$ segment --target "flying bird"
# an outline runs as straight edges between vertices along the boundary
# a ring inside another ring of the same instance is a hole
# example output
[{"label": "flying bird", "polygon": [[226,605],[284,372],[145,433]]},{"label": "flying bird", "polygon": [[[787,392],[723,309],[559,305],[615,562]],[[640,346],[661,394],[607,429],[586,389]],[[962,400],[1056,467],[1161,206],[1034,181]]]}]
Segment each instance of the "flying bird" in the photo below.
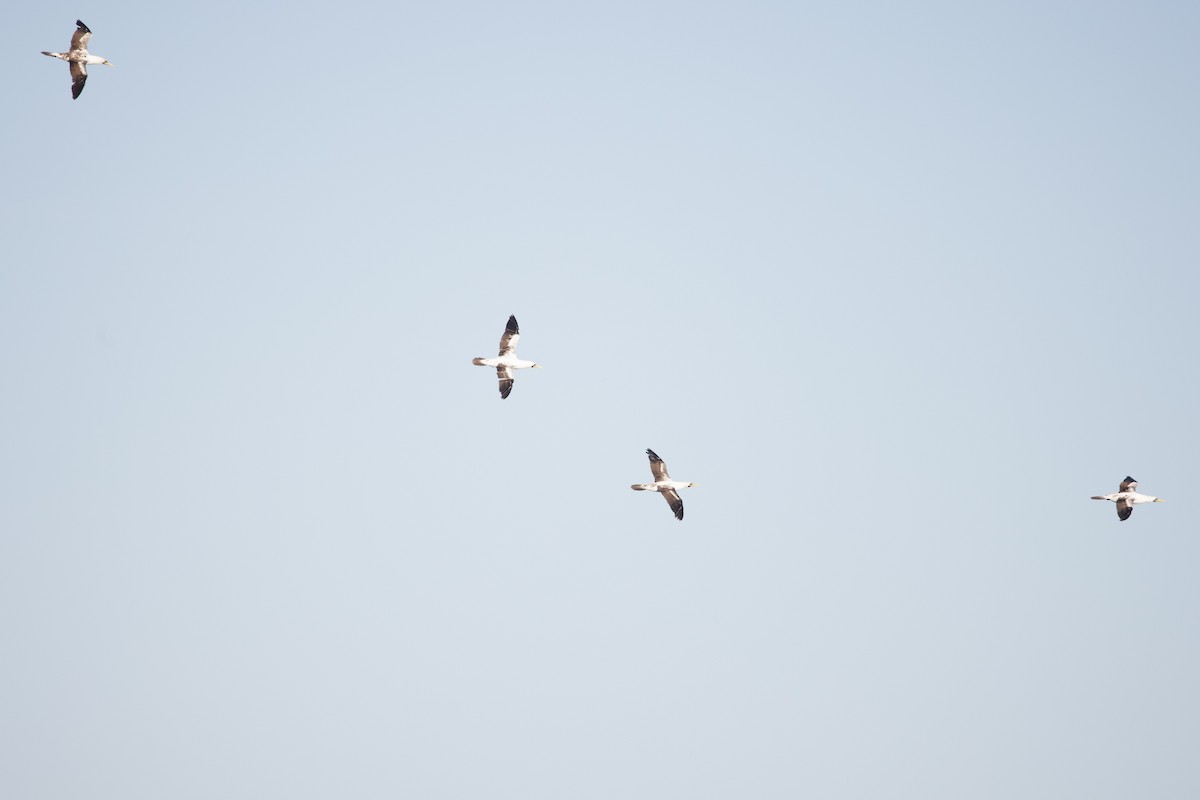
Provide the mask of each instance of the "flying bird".
[{"label": "flying bird", "polygon": [[630,488],[636,491],[658,491],[665,498],[676,518],[682,521],[684,514],[683,504],[677,489],[695,487],[697,483],[673,481],[669,476],[665,462],[652,450],[647,449],[646,453],[649,458],[651,471],[655,482],[647,484],[633,484]]},{"label": "flying bird", "polygon": [[64,53],[41,51],[43,55],[57,58],[68,62],[72,81],[72,96],[74,100],[80,96],[87,80],[87,64],[101,64],[113,66],[107,59],[89,53],[87,47],[93,32],[81,21],[76,20],[77,29],[72,36],[70,50]]},{"label": "flying bird", "polygon": [[1119,520],[1123,521],[1129,518],[1132,512],[1131,506],[1135,504],[1163,502],[1162,498],[1139,493],[1135,491],[1138,485],[1137,481],[1128,476],[1121,482],[1118,492],[1102,496],[1092,496],[1091,499],[1098,500],[1109,500],[1115,502]]},{"label": "flying bird", "polygon": [[511,392],[514,383],[513,370],[527,368],[542,368],[539,364],[530,361],[519,359],[516,355],[516,346],[520,337],[518,324],[514,315],[509,316],[505,331],[500,341],[499,354],[498,358],[473,358],[472,363],[479,366],[495,367],[497,372],[501,399],[507,398]]}]

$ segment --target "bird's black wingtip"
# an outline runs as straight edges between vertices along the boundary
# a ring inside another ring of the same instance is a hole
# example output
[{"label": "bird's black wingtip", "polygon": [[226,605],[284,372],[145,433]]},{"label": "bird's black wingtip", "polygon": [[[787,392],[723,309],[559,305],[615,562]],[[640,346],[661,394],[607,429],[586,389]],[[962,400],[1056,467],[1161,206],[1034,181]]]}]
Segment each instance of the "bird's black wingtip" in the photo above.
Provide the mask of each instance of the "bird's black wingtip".
[{"label": "bird's black wingtip", "polygon": [[514,315],[510,315],[508,319],[506,327],[506,331],[512,333],[519,333],[519,328],[518,323]]},{"label": "bird's black wingtip", "polygon": [[648,448],[646,451],[646,453],[652,461],[661,461],[662,459],[652,450]]},{"label": "bird's black wingtip", "polygon": [[86,33],[91,33],[90,28],[84,23],[80,20],[77,19],[76,23],[78,29]]},{"label": "bird's black wingtip", "polygon": [[666,495],[673,513],[677,520],[682,521],[684,516],[684,506],[677,493],[673,492],[670,495]]},{"label": "bird's black wingtip", "polygon": [[1125,479],[1124,478],[1125,482],[1136,482],[1136,480],[1132,478],[1133,477],[1127,475]]}]

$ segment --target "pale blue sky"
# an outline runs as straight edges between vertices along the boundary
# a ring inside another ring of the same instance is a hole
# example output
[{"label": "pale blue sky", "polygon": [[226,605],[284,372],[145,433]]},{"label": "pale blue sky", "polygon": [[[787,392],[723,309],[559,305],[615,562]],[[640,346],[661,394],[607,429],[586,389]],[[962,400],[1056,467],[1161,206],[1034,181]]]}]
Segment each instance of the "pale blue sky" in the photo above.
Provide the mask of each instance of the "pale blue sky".
[{"label": "pale blue sky", "polygon": [[[490,798],[1180,798],[1200,795],[1200,589],[1194,503],[1197,467],[1200,121],[1196,101],[1200,8],[1190,3],[441,3],[52,3],[10,8],[0,32],[5,109],[0,251],[0,796],[31,799]],[[521,355],[546,366],[520,375],[508,401],[471,357],[492,355],[510,312],[522,323]],[[65,48],[77,17],[93,28],[92,50],[112,60],[72,103],[66,66],[37,54]],[[628,484],[648,480],[647,446],[687,481],[685,522]],[[1166,501],[1118,523],[1112,504],[1091,502],[1129,474]]]}]

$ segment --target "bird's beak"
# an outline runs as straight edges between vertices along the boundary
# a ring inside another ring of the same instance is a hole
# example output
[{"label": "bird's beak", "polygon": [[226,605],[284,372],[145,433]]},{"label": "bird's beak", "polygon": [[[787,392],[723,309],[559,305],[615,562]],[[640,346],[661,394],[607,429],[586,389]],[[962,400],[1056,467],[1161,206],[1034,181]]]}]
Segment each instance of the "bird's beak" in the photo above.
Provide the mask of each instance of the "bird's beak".
[{"label": "bird's beak", "polygon": [[542,365],[538,364],[534,364],[533,367],[534,368],[542,368]]},{"label": "bird's beak", "polygon": [[111,67],[114,67],[115,65],[108,61],[105,61],[104,64]]},{"label": "bird's beak", "polygon": [[1156,499],[1152,502],[1164,502],[1164,499],[1162,498],[1154,498]]}]

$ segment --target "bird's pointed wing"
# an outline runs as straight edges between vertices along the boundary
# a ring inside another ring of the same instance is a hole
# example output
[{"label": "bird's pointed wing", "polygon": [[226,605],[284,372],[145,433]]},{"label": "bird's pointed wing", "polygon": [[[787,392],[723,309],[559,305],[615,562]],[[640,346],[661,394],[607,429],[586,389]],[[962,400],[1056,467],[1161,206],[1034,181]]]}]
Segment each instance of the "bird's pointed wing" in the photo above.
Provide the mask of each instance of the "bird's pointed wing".
[{"label": "bird's pointed wing", "polygon": [[85,64],[80,62],[69,62],[70,73],[72,78],[72,95],[73,99],[77,99],[82,92],[87,79],[87,72]]},{"label": "bird's pointed wing", "polygon": [[653,451],[648,448],[646,452],[649,458],[652,474],[656,482],[670,480],[665,462]]},{"label": "bird's pointed wing", "polygon": [[517,321],[514,315],[510,315],[507,323],[505,332],[500,340],[499,355],[504,356],[514,352],[519,338],[519,329]]},{"label": "bird's pointed wing", "polygon": [[1137,481],[1128,476],[1127,476],[1125,480],[1121,482],[1119,490],[1120,492],[1135,491],[1138,485]]},{"label": "bird's pointed wing", "polygon": [[502,400],[507,398],[511,392],[514,381],[512,376],[512,372],[510,368],[502,365],[497,367],[497,372],[499,383],[499,389]]},{"label": "bird's pointed wing", "polygon": [[683,503],[677,491],[673,489],[666,489],[660,492],[667,502],[675,516],[678,520],[682,520],[684,515]]},{"label": "bird's pointed wing", "polygon": [[81,21],[77,20],[77,29],[74,33],[71,40],[71,50],[86,50],[92,34],[89,28]]},{"label": "bird's pointed wing", "polygon": [[1129,503],[1123,498],[1116,501],[1116,508],[1118,516],[1121,521],[1128,519],[1131,515],[1132,509]]}]

